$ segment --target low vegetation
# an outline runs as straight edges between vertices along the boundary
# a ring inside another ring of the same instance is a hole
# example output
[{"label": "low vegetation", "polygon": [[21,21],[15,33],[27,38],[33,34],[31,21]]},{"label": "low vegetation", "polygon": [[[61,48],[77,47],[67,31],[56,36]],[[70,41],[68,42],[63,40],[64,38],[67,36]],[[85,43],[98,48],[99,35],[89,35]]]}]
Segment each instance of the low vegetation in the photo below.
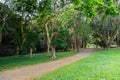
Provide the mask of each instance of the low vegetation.
[{"label": "low vegetation", "polygon": [[94,54],[90,56],[89,57],[79,61],[67,66],[61,68],[47,74],[35,80],[120,80],[120,75],[119,77],[120,73],[120,49],[111,49],[109,50],[102,50],[98,51]]},{"label": "low vegetation", "polygon": [[0,57],[0,71],[9,70],[9,69],[13,69],[25,66],[30,65],[41,63],[55,60],[66,57],[72,56],[76,54],[76,52],[58,52],[57,54],[58,58],[53,59],[49,58],[51,57],[51,54],[42,53],[38,54],[33,54],[33,58],[31,59],[30,60],[29,55],[25,55],[24,57],[19,56],[5,57]]}]

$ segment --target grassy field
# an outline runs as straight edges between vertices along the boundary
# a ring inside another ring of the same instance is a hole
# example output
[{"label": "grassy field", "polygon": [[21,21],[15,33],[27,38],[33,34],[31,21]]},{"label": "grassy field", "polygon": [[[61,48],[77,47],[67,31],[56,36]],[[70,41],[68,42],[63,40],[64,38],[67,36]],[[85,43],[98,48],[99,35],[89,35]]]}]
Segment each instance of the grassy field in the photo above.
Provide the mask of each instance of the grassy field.
[{"label": "grassy field", "polygon": [[120,80],[120,49],[111,49],[109,50],[101,50],[96,52],[96,54],[94,54],[82,60],[76,62],[72,64],[61,68],[49,73],[44,75],[41,77],[35,80]]},{"label": "grassy field", "polygon": [[55,55],[57,55],[57,58],[55,59],[51,59],[51,54],[44,53],[38,54],[33,54],[33,58],[31,60],[29,56],[30,55],[26,55],[23,57],[19,56],[5,57],[0,57],[0,71],[9,70],[9,69],[13,69],[25,66],[30,65],[41,63],[50,61],[55,60],[66,57],[72,56],[76,54],[76,52],[59,52]]}]

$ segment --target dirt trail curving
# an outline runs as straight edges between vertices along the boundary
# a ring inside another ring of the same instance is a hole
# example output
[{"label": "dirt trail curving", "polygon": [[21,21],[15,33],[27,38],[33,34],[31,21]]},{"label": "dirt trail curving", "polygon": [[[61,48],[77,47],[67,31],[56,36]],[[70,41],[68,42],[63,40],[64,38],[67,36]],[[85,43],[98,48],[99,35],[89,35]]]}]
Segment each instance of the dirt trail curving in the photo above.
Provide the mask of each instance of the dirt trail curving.
[{"label": "dirt trail curving", "polygon": [[0,72],[0,80],[24,80],[29,79],[31,80],[35,78],[35,77],[42,76],[42,75],[47,73],[56,69],[72,63],[84,58],[88,56],[94,52],[96,50],[94,49],[86,49],[84,50],[78,54],[74,56],[61,59],[54,61],[43,63],[35,65],[28,66],[17,69],[5,71],[4,72]]}]

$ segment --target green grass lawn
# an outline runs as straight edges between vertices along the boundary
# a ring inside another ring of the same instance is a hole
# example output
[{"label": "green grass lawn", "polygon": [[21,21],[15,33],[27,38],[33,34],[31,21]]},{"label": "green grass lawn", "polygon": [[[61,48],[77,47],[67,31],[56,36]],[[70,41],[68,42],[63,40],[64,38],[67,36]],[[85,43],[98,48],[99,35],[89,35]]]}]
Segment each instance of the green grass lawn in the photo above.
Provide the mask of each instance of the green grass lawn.
[{"label": "green grass lawn", "polygon": [[66,57],[72,56],[76,54],[76,52],[59,52],[55,55],[57,55],[57,58],[55,59],[51,59],[51,54],[43,53],[37,54],[33,54],[33,58],[31,60],[29,56],[30,55],[26,55],[23,57],[19,56],[5,57],[0,57],[0,71],[2,71],[12,69],[18,68],[24,66],[36,64],[46,62],[55,60]]},{"label": "green grass lawn", "polygon": [[111,49],[109,50],[102,50],[98,51],[94,54],[86,58],[69,65],[65,66],[54,71],[44,75],[41,77],[35,80],[120,80],[120,49]]}]

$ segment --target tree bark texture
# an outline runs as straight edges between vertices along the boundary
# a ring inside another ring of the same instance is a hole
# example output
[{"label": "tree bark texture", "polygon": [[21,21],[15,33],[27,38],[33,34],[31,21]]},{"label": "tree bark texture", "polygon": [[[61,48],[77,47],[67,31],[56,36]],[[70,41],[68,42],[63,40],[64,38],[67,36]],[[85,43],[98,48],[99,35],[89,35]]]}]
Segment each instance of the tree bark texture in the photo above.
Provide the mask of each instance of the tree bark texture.
[{"label": "tree bark texture", "polygon": [[52,59],[55,58],[56,58],[56,52],[55,47],[52,47]]},{"label": "tree bark texture", "polygon": [[47,24],[48,26],[48,22],[46,22],[45,27],[46,34],[47,42],[47,53],[50,54],[50,44],[51,42],[49,34],[48,28]]}]

